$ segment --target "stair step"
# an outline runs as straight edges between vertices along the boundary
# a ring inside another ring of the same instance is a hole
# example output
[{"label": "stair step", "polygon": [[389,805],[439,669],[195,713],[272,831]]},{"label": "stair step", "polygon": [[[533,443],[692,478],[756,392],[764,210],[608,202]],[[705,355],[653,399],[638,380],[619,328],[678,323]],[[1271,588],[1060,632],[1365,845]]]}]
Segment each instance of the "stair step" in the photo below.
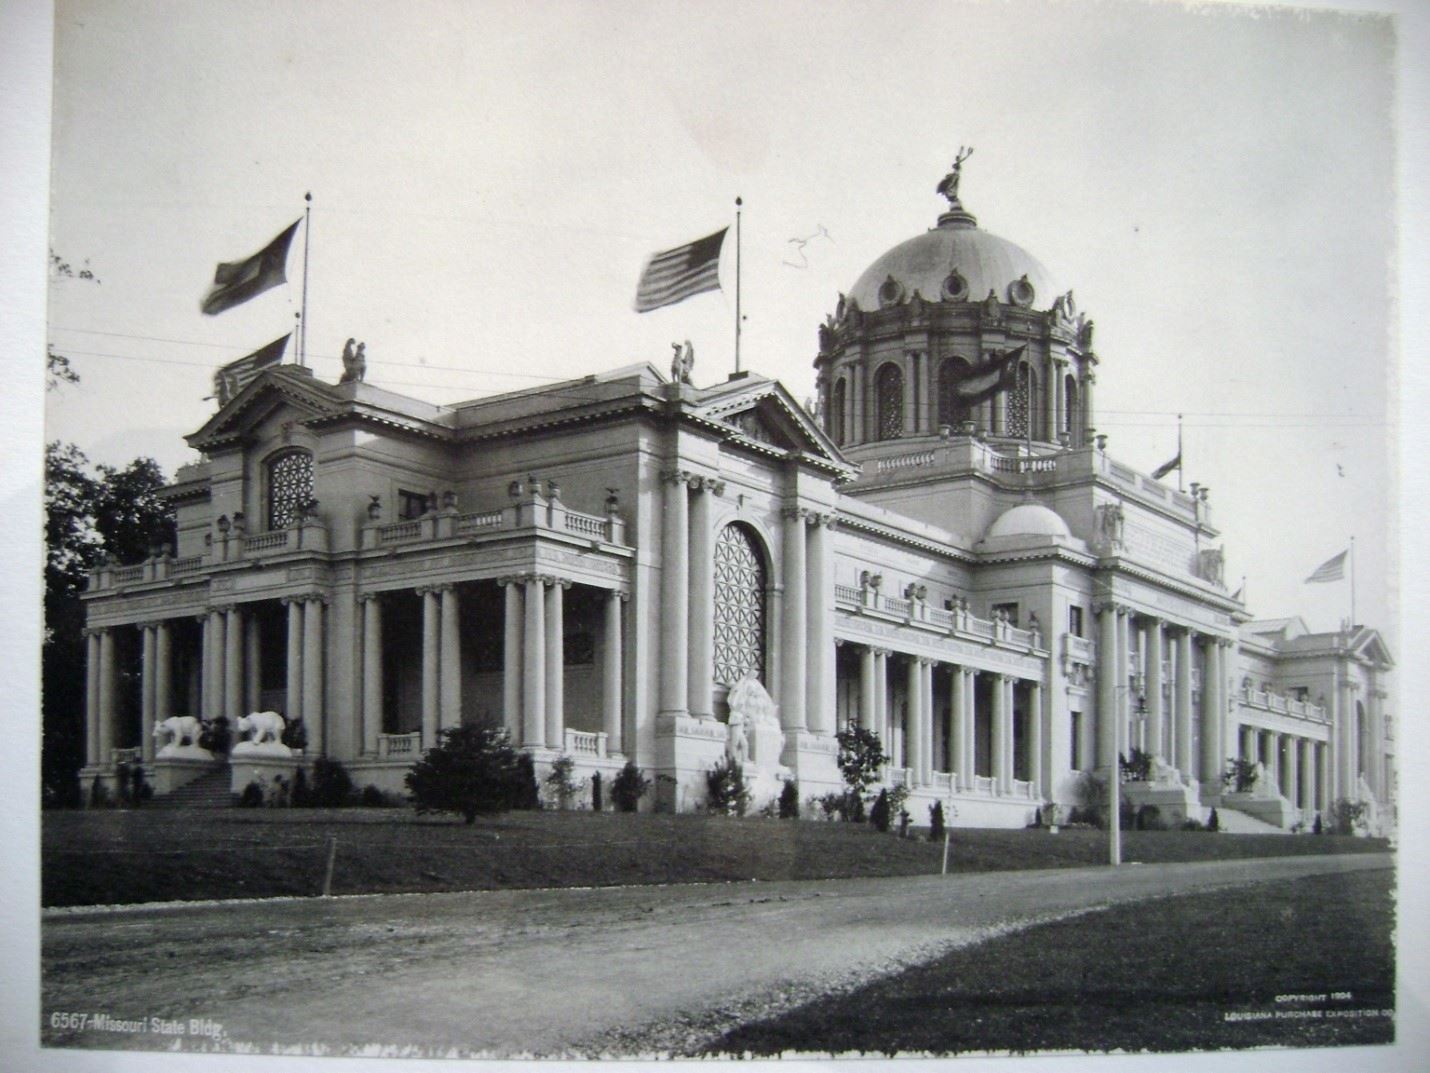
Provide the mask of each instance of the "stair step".
[{"label": "stair step", "polygon": [[230,774],[227,767],[207,773],[167,794],[154,797],[150,807],[163,808],[212,808],[231,807],[233,803],[230,785]]}]

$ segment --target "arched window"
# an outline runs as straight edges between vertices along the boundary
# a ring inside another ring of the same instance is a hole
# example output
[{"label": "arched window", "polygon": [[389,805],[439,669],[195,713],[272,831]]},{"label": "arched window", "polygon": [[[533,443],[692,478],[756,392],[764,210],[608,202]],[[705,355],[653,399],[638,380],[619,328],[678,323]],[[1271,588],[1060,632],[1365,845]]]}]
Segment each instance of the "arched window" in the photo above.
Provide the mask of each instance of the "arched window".
[{"label": "arched window", "polygon": [[846,407],[847,385],[845,379],[841,378],[834,385],[830,410],[830,430],[835,443],[841,446],[845,444],[846,430]]},{"label": "arched window", "polygon": [[301,519],[313,494],[313,456],[307,450],[295,449],[276,454],[267,464],[267,486],[268,530],[274,530],[286,528],[295,524]]},{"label": "arched window", "polygon": [[903,377],[901,368],[891,363],[880,367],[876,377],[876,403],[878,419],[878,439],[885,440],[901,438],[903,429]]},{"label": "arched window", "polygon": [[1015,437],[1026,437],[1032,433],[1032,422],[1037,411],[1036,392],[1036,375],[1027,362],[1020,362],[1018,368],[1014,385],[1008,395],[1006,425],[1007,435]]},{"label": "arched window", "polygon": [[716,682],[731,687],[751,673],[765,685],[767,570],[756,538],[747,526],[732,522],[721,530],[715,545],[715,588],[714,661]]},{"label": "arched window", "polygon": [[1080,427],[1080,422],[1078,412],[1078,399],[1079,395],[1076,378],[1070,374],[1065,377],[1064,384],[1065,397],[1064,402],[1064,423],[1063,430],[1069,434],[1069,441],[1071,446],[1080,446],[1080,437],[1078,431]]},{"label": "arched window", "polygon": [[936,390],[937,406],[937,425],[946,425],[956,431],[959,424],[971,416],[967,407],[963,406],[955,391],[955,387],[959,380],[966,376],[970,367],[967,361],[959,357],[952,357],[943,361],[939,368]]}]

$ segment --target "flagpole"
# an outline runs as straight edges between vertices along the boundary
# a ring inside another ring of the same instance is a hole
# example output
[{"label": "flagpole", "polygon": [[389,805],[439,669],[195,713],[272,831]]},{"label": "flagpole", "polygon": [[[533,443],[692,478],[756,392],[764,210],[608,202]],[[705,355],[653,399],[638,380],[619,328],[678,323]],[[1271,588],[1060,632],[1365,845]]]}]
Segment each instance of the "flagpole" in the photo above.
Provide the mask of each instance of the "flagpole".
[{"label": "flagpole", "polygon": [[307,314],[308,282],[309,244],[311,226],[310,217],[312,198],[311,192],[305,192],[304,239],[304,259],[299,340],[299,366],[306,366],[306,336],[308,319]]},{"label": "flagpole", "polygon": [[1355,545],[1355,538],[1353,534],[1350,539],[1350,560],[1351,622],[1350,624],[1353,631],[1356,624],[1356,598],[1355,575],[1355,557],[1354,553]]},{"label": "flagpole", "polygon": [[742,198],[738,195],[735,200],[736,210],[736,290],[735,313],[735,372],[739,374],[741,370],[740,353],[741,331],[741,232]]},{"label": "flagpole", "polygon": [[1178,476],[1178,491],[1183,492],[1184,462],[1182,432],[1182,423],[1183,415],[1178,413],[1178,447],[1177,454],[1178,464],[1177,468]]}]

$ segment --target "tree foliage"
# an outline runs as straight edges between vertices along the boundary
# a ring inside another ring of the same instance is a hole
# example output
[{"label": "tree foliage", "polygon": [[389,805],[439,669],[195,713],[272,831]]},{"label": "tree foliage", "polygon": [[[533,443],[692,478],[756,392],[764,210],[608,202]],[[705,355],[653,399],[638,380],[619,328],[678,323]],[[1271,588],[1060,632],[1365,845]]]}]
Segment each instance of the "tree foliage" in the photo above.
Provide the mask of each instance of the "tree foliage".
[{"label": "tree foliage", "polygon": [[889,759],[884,752],[878,734],[865,728],[852,725],[836,734],[839,747],[838,764],[842,775],[851,795],[858,798],[861,806],[868,794],[868,788],[880,778],[882,769]]},{"label": "tree foliage", "polygon": [[632,760],[628,760],[614,780],[611,789],[611,798],[617,809],[623,812],[636,812],[641,798],[648,792],[651,782]]},{"label": "tree foliage", "polygon": [[442,731],[439,743],[431,749],[408,771],[405,781],[418,813],[451,812],[460,814],[470,825],[479,814],[498,813],[522,806],[530,797],[518,751],[512,747],[507,730],[477,725],[463,725]]}]

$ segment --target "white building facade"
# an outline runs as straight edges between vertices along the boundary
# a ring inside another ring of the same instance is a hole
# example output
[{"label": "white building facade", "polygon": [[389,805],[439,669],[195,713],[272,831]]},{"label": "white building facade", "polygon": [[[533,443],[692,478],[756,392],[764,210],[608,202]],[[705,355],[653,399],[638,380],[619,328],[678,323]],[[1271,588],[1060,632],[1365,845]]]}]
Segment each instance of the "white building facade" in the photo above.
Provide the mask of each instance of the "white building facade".
[{"label": "white building facade", "polygon": [[[406,768],[447,727],[476,721],[501,726],[544,767],[563,753],[607,777],[630,759],[656,778],[653,806],[686,811],[703,806],[706,771],[727,753],[728,690],[753,676],[776,703],[782,740],[762,766],[810,797],[841,788],[835,733],[852,724],[876,731],[891,757],[884,781],[909,788],[916,823],[938,799],[959,825],[1019,827],[1081,803],[1089,775],[1136,749],[1156,759],[1146,795],[1174,819],[1245,805],[1222,781],[1231,759],[1259,761],[1265,774],[1250,812],[1281,827],[1307,823],[1341,799],[1364,802],[1382,828],[1393,822],[1395,736],[1388,648],[1371,628],[1312,635],[1298,619],[1256,623],[1227,588],[1206,491],[1181,492],[1113,459],[1095,430],[1093,325],[1038,261],[981,228],[958,201],[955,181],[935,228],[893,248],[864,273],[819,331],[816,419],[776,382],[748,373],[702,388],[643,364],[556,385],[443,407],[359,381],[330,385],[292,364],[265,370],[187,439],[205,460],[182,469],[167,494],[177,509],[177,546],[141,564],[100,569],[88,589],[87,782],[112,780],[120,762],[156,763],[152,726],[168,716],[228,717],[272,709],[307,729],[306,756],[339,759],[358,784],[399,791]],[[168,790],[194,773],[158,779]]]}]

